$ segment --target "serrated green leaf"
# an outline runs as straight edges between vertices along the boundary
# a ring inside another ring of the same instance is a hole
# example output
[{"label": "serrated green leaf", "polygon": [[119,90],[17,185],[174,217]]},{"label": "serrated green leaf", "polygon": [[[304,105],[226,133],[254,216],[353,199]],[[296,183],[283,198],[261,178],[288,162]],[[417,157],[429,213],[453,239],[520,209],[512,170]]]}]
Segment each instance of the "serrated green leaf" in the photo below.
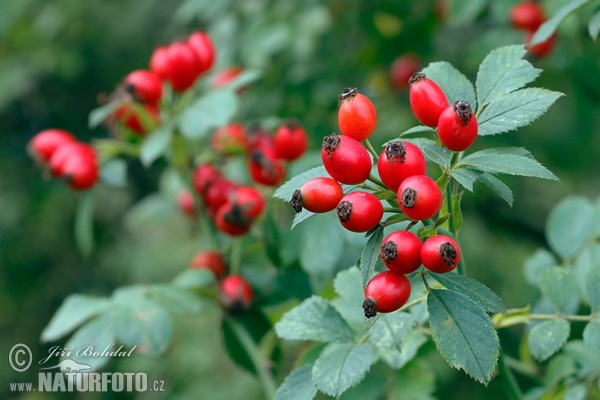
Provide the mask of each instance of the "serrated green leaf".
[{"label": "serrated green leaf", "polygon": [[364,298],[364,291],[360,271],[354,266],[350,268],[339,272],[334,281],[334,288],[339,297],[333,300],[334,306],[348,323],[357,330],[363,329],[364,323],[364,312],[362,306]]},{"label": "serrated green leaf", "polygon": [[600,354],[600,321],[596,320],[593,320],[588,323],[584,329],[583,334],[583,338],[584,344],[589,350],[593,354]]},{"label": "serrated green leaf", "polygon": [[427,161],[433,162],[443,167],[447,167],[450,165],[452,154],[450,151],[443,147],[436,144],[434,140],[423,138],[403,138],[403,142],[404,141],[412,143],[418,147],[423,153]]},{"label": "serrated green leaf", "polygon": [[544,270],[540,273],[539,280],[540,289],[543,293],[557,309],[563,312],[568,312],[574,309],[579,301],[579,292],[577,282],[571,271],[561,267],[551,267]]},{"label": "serrated green leaf", "polygon": [[592,204],[588,199],[578,196],[563,199],[558,205],[554,207],[549,216],[546,227],[546,237],[551,248],[563,259],[568,259],[579,253],[584,245],[590,238],[597,222],[593,220],[594,212]]},{"label": "serrated green leaf", "polygon": [[224,125],[229,122],[237,110],[239,103],[235,92],[231,87],[210,92],[206,95],[200,98],[182,113],[178,121],[178,125],[183,135],[190,139],[199,139],[206,136],[211,130]]},{"label": "serrated green leaf", "polygon": [[524,273],[526,281],[531,285],[535,287],[539,287],[539,278],[542,271],[551,267],[556,267],[557,261],[553,255],[548,251],[544,249],[538,249],[534,254],[526,259],[524,269]]},{"label": "serrated green leaf", "polygon": [[501,198],[508,203],[508,205],[512,207],[513,203],[513,195],[511,189],[499,179],[493,175],[489,173],[484,173],[479,177],[479,181],[490,189],[495,193]]},{"label": "serrated green leaf", "polygon": [[309,210],[304,209],[299,213],[295,215],[290,229],[294,229],[297,225],[313,216],[317,215],[317,214],[307,211]]},{"label": "serrated green leaf", "polygon": [[287,202],[289,202],[293,195],[294,191],[300,189],[302,185],[312,179],[319,177],[325,177],[329,176],[326,170],[323,166],[319,166],[308,170],[300,174],[293,177],[280,186],[275,192],[273,196]]},{"label": "serrated green leaf", "polygon": [[578,368],[575,364],[574,360],[571,356],[564,354],[558,354],[549,361],[543,380],[544,385],[547,387],[555,387],[566,378],[573,375],[577,372]]},{"label": "serrated green leaf", "polygon": [[490,101],[477,118],[479,126],[478,135],[493,135],[508,132],[530,124],[546,112],[555,101],[564,94],[562,93],[539,88],[524,88],[495,98]]},{"label": "serrated green leaf", "polygon": [[66,298],[42,332],[41,337],[42,342],[54,341],[62,337],[70,332],[78,326],[92,317],[97,315],[110,308],[111,303],[109,299],[104,298],[73,294]]},{"label": "serrated green leaf", "polygon": [[156,302],[151,300],[143,299],[136,299],[138,300],[119,304],[115,310],[113,318],[113,322],[116,335],[120,342],[129,347],[137,346],[136,351],[145,354],[157,356],[163,354],[171,342],[173,330],[171,319],[166,309]]},{"label": "serrated green leaf", "polygon": [[564,345],[569,337],[570,327],[568,321],[562,318],[556,318],[558,319],[548,320],[543,322],[533,327],[528,338],[528,343],[531,354],[539,361],[544,361],[560,350]]},{"label": "serrated green leaf", "polygon": [[164,125],[151,133],[147,136],[142,145],[140,152],[140,159],[143,165],[147,167],[151,165],[154,161],[167,152],[168,149],[171,142],[172,132],[169,126]]},{"label": "serrated green leaf", "polygon": [[115,101],[106,104],[91,111],[88,117],[88,128],[92,129],[96,128],[108,118],[113,115],[116,110],[126,102],[122,101]]},{"label": "serrated green leaf", "polygon": [[116,187],[122,187],[126,186],[127,180],[126,181],[127,173],[127,164],[125,160],[113,158],[104,162],[101,166],[100,173],[100,181],[105,184]]},{"label": "serrated green leaf", "polygon": [[469,298],[483,308],[486,312],[493,313],[505,313],[506,310],[499,296],[481,282],[458,273],[453,273],[439,274],[431,273],[432,276],[441,284],[449,290],[461,293]]},{"label": "serrated green leaf", "polygon": [[495,148],[485,149],[471,154],[465,157],[461,162],[461,166],[468,166],[475,169],[493,174],[503,174],[534,177],[551,180],[559,180],[556,176],[537,161],[527,152],[522,149],[509,147],[505,148]]},{"label": "serrated green leaf", "polygon": [[477,88],[477,96],[479,104],[479,109],[499,97],[523,87],[537,78],[542,70],[534,68],[528,61],[523,59],[526,53],[523,45],[512,45],[499,48],[492,51],[485,57],[479,68],[476,84]]},{"label": "serrated green leaf", "polygon": [[406,135],[408,135],[414,133],[418,133],[429,132],[433,133],[434,129],[430,127],[422,125],[418,125],[418,126],[413,127],[406,130],[399,134],[400,139],[401,138]]},{"label": "serrated green leaf", "polygon": [[587,295],[590,307],[595,311],[600,311],[600,266],[596,265],[586,276],[586,287]]},{"label": "serrated green leaf", "polygon": [[365,286],[371,277],[374,268],[379,256],[382,240],[383,242],[383,227],[379,226],[369,238],[362,252],[357,266],[361,272],[363,285]]},{"label": "serrated green leaf", "polygon": [[600,31],[600,11],[597,11],[592,17],[589,22],[588,25],[588,31],[591,37],[594,41],[596,40]]},{"label": "serrated green leaf", "polygon": [[93,193],[90,191],[86,191],[80,197],[75,218],[75,225],[74,229],[75,241],[79,251],[85,257],[89,256],[93,251],[95,244],[93,231],[94,203]]},{"label": "serrated green leaf", "polygon": [[451,171],[451,176],[463,187],[473,193],[473,186],[474,184],[482,173],[481,171],[477,171],[465,168],[458,168]]},{"label": "serrated green leaf", "polygon": [[447,99],[450,105],[457,100],[468,101],[474,111],[477,109],[476,97],[475,90],[472,83],[459,71],[448,62],[432,62],[423,71],[427,77],[437,83],[446,95]]},{"label": "serrated green leaf", "polygon": [[572,0],[562,7],[549,19],[541,25],[533,36],[531,41],[531,45],[535,45],[546,41],[556,30],[558,26],[566,17],[589,2],[589,0]]},{"label": "serrated green leaf", "polygon": [[[73,349],[84,350],[73,352],[68,357],[76,362],[88,365],[92,367],[92,371],[96,371],[100,369],[110,361],[112,357],[98,356],[93,356],[87,351],[100,353],[107,348],[113,348],[116,341],[116,337],[114,333],[113,318],[112,314],[106,313],[88,322],[75,332],[64,347]],[[90,373],[90,370],[85,371]]]},{"label": "serrated green leaf", "polygon": [[402,351],[403,347],[403,339],[407,333],[411,331],[415,325],[414,317],[410,314],[403,312],[394,312],[396,313],[383,314],[379,315],[377,319],[370,329],[369,334],[369,339],[373,345],[381,349],[389,349],[398,351]]},{"label": "serrated green leaf", "polygon": [[299,305],[286,313],[275,326],[276,334],[283,339],[292,340],[308,340],[328,342],[341,342],[353,340],[353,332],[346,322],[330,303],[321,297],[313,296],[304,301]]},{"label": "serrated green leaf", "polygon": [[416,357],[418,351],[428,340],[427,336],[416,330],[412,330],[405,335],[402,339],[402,350],[400,351],[385,349],[379,349],[379,355],[388,365],[394,369],[399,369],[404,367],[408,363]]},{"label": "serrated green leaf", "polygon": [[430,290],[427,299],[428,310],[430,315],[430,324],[436,346],[443,357],[453,368],[462,369],[470,376],[479,382],[485,384],[489,383],[495,368],[499,353],[499,342],[497,334],[486,312],[476,303],[463,294],[449,290]]},{"label": "serrated green leaf", "polygon": [[317,392],[317,388],[312,381],[312,365],[304,365],[297,368],[288,375],[275,394],[275,400],[312,400],[315,396]]},{"label": "serrated green leaf", "polygon": [[312,380],[319,390],[331,396],[337,397],[347,390],[361,381],[369,370],[373,359],[373,346],[369,344],[338,343],[334,343],[327,346],[323,351],[315,363],[312,369]]},{"label": "serrated green leaf", "polygon": [[191,289],[197,288],[208,287],[215,284],[215,277],[211,270],[205,269],[186,269],[180,273],[173,279],[172,284],[173,286],[182,288]]}]

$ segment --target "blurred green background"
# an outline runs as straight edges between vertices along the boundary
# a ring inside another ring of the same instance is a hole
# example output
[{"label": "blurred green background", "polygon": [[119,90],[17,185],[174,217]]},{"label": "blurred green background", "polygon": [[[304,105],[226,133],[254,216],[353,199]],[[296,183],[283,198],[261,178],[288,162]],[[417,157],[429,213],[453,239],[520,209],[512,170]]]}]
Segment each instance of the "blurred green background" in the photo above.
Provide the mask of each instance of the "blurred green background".
[{"label": "blurred green background", "polygon": [[[108,136],[102,127],[91,131],[87,126],[88,113],[133,69],[145,68],[154,47],[196,30],[208,30],[218,50],[216,70],[237,65],[261,71],[263,77],[244,93],[236,120],[247,123],[296,116],[311,135],[311,148],[318,149],[323,136],[336,129],[337,96],[345,87],[354,86],[370,97],[378,111],[378,127],[372,139],[377,146],[417,123],[409,109],[407,91],[394,90],[389,79],[389,67],[396,57],[409,51],[419,55],[424,66],[431,61],[447,60],[474,81],[479,63],[489,51],[502,45],[520,43],[523,36],[508,23],[508,10],[514,1],[451,2],[450,13],[443,21],[435,14],[435,1],[405,2],[390,0],[306,0],[301,2],[258,0],[189,0],[185,1],[135,0],[116,1],[104,0],[25,0],[0,2],[0,274],[0,348],[3,359],[0,380],[0,398],[43,398],[37,393],[17,396],[8,392],[8,382],[32,380],[34,375],[12,373],[5,358],[14,343],[27,343],[39,357],[54,343],[40,344],[40,333],[65,297],[72,293],[108,295],[117,287],[140,282],[166,282],[185,267],[199,245],[169,195],[146,198],[159,189],[160,164],[146,170],[135,160],[130,161],[127,188],[96,187],[93,192],[99,206],[95,215],[96,250],[89,258],[82,258],[75,247],[73,229],[78,197],[57,180],[45,180],[26,154],[26,144],[37,131],[52,127],[67,129],[84,141]],[[566,195],[577,193],[593,198],[600,194],[600,111],[600,49],[585,32],[585,20],[575,15],[561,24],[557,46],[548,58],[530,61],[545,71],[534,85],[566,93],[536,124],[505,135],[477,139],[476,148],[504,145],[525,146],[562,180],[558,183],[519,178],[505,178],[516,198],[512,209],[482,186],[464,198],[465,223],[460,236],[470,274],[498,292],[508,307],[525,306],[538,297],[525,283],[522,274],[523,259],[544,242],[544,222],[552,206]],[[110,364],[108,370],[139,370],[167,382],[168,398],[237,399],[260,399],[262,394],[254,377],[236,367],[223,352],[218,328],[219,310],[208,309],[200,318],[178,320],[173,346],[164,358],[142,356]],[[437,371],[434,397],[450,399],[481,398],[486,390],[462,374],[448,368],[431,347],[421,350]],[[509,354],[517,354],[522,328],[500,332]],[[493,382],[485,395],[503,397],[502,389]],[[562,2],[554,0],[544,2],[550,15]],[[148,216],[149,202],[158,202],[160,212]],[[47,393],[44,398],[83,397]],[[109,393],[85,398],[112,398]],[[139,398],[162,398],[144,394]]]}]

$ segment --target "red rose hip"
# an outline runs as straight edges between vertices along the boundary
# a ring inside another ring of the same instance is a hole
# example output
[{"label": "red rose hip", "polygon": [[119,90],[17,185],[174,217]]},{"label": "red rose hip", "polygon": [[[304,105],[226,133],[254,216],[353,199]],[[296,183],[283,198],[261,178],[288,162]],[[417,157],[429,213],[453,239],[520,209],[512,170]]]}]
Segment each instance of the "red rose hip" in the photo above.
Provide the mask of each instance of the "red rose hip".
[{"label": "red rose hip", "polygon": [[419,70],[420,66],[420,58],[414,54],[408,53],[395,58],[390,68],[390,77],[392,84],[395,89],[404,89],[408,87],[408,81],[413,74]]},{"label": "red rose hip", "polygon": [[325,168],[331,177],[340,182],[346,184],[356,184],[364,182],[369,176],[371,172],[372,162],[368,151],[355,139],[349,136],[334,134],[324,137],[321,154],[323,163]]},{"label": "red rose hip", "polygon": [[414,175],[426,175],[426,161],[424,156],[420,149],[412,143],[399,141],[393,141],[388,143],[378,159],[378,173],[385,186],[391,190],[396,192],[404,179]]},{"label": "red rose hip", "polygon": [[380,221],[383,215],[383,206],[380,200],[372,194],[366,192],[359,191],[349,193],[344,196],[336,208],[339,222],[347,229],[353,232],[366,232],[374,228]]},{"label": "red rose hip", "polygon": [[432,217],[438,212],[441,207],[442,201],[442,193],[434,180],[425,175],[415,175],[404,180],[400,186],[397,193],[397,199],[400,207],[405,214],[412,220],[424,220]]},{"label": "red rose hip", "polygon": [[330,211],[336,208],[343,196],[343,189],[337,181],[328,177],[318,177],[312,179],[307,182],[298,190],[294,192],[290,203],[296,212],[300,212],[303,208],[309,211],[317,213],[322,213]]},{"label": "red rose hip", "polygon": [[205,250],[197,253],[190,262],[190,269],[207,269],[211,271],[218,280],[223,277],[227,270],[227,267],[221,253],[215,250]]},{"label": "red rose hip", "polygon": [[422,243],[416,235],[408,231],[400,230],[391,233],[383,240],[380,251],[380,256],[385,266],[391,271],[400,274],[408,274],[417,270],[421,264],[420,254]]},{"label": "red rose hip", "polygon": [[526,1],[521,3],[520,3],[513,6],[510,11],[510,18],[512,23],[516,28],[531,31],[536,31],[545,20],[545,16],[541,5],[533,1]]},{"label": "red rose hip", "polygon": [[151,71],[143,70],[135,70],[126,76],[124,80],[124,84],[127,91],[131,93],[136,100],[146,103],[156,103],[162,98],[162,82],[160,76]]},{"label": "red rose hip", "polygon": [[444,146],[453,151],[463,151],[467,149],[472,145],[476,138],[478,133],[478,123],[469,103],[465,101],[455,101],[452,105],[447,107],[441,115],[438,121],[438,132],[439,138]]},{"label": "red rose hip", "polygon": [[448,101],[444,93],[437,83],[427,78],[425,74],[421,72],[417,72],[410,78],[409,82],[410,88],[409,97],[411,109],[416,118],[424,125],[431,127],[436,127],[441,113],[445,110],[448,105]]},{"label": "red rose hip", "polygon": [[281,125],[276,132],[274,138],[274,147],[277,158],[289,161],[294,161],[304,154],[308,146],[308,140],[307,135],[303,127],[296,120],[290,120]]},{"label": "red rose hip", "polygon": [[252,288],[245,278],[239,275],[229,275],[223,279],[220,285],[220,301],[224,308],[225,308],[232,312],[241,312],[249,308],[253,299],[253,292]]},{"label": "red rose hip", "polygon": [[31,156],[38,161],[44,163],[48,162],[57,149],[66,144],[76,142],[76,138],[69,132],[61,129],[46,129],[36,134],[30,141],[28,145],[28,151]]},{"label": "red rose hip", "polygon": [[375,129],[377,121],[376,111],[371,101],[365,96],[359,93],[356,88],[346,88],[339,96],[338,119],[338,124],[342,135],[350,136],[358,141],[362,141],[368,138]]},{"label": "red rose hip", "polygon": [[410,296],[411,290],[410,280],[403,275],[397,274],[390,271],[383,271],[374,276],[369,282],[365,289],[365,298],[363,306],[365,317],[370,318],[376,316],[377,312],[383,313],[387,313],[395,311],[401,308],[406,302]]},{"label": "red rose hip", "polygon": [[432,272],[441,273],[449,272],[456,268],[460,261],[460,249],[456,241],[449,237],[444,235],[436,235],[427,239],[423,244],[421,248],[421,260],[424,266]]}]

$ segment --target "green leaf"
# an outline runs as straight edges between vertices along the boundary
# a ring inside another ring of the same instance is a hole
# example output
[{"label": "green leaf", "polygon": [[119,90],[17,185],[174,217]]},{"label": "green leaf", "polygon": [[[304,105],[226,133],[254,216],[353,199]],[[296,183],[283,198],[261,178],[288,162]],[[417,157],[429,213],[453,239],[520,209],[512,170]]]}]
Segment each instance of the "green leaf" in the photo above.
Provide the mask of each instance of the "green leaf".
[{"label": "green leaf", "polygon": [[376,263],[379,258],[380,249],[383,238],[383,226],[379,226],[369,238],[361,254],[359,261],[357,262],[357,266],[361,272],[363,285],[365,286],[371,277],[373,271]]},{"label": "green leaf", "polygon": [[142,145],[140,153],[140,159],[143,165],[147,167],[151,165],[154,161],[167,152],[171,141],[172,132],[169,126],[164,125],[151,133],[147,136]]},{"label": "green leaf", "polygon": [[450,104],[457,100],[468,101],[474,111],[477,109],[476,97],[475,90],[472,83],[460,72],[448,62],[432,62],[423,71],[427,77],[437,83],[446,95],[447,99]]},{"label": "green leaf", "polygon": [[180,273],[174,278],[172,282],[173,286],[183,288],[190,289],[208,287],[215,284],[215,276],[210,270],[206,269],[186,269]]},{"label": "green leaf", "polygon": [[317,392],[317,388],[312,381],[312,365],[304,365],[297,368],[288,375],[275,394],[275,400],[310,400],[314,398]]},{"label": "green leaf", "polygon": [[119,304],[114,314],[114,324],[117,337],[124,345],[132,347],[137,346],[136,351],[145,354],[156,356],[163,354],[171,342],[173,329],[170,317],[166,309],[154,301],[141,298],[134,301]]},{"label": "green leaf", "polygon": [[88,322],[79,329],[69,340],[64,347],[78,350],[71,353],[67,358],[71,359],[79,363],[90,365],[93,371],[99,370],[111,360],[111,357],[101,356],[92,356],[90,352],[101,352],[106,349],[111,349],[116,350],[114,343],[117,341],[114,333],[113,319],[111,314],[106,313]]},{"label": "green leaf", "polygon": [[126,186],[127,182],[127,165],[126,161],[122,159],[118,159],[114,158],[107,161],[102,164],[100,171],[100,181],[105,184],[112,186],[118,187],[122,187]]},{"label": "green leaf", "polygon": [[390,398],[394,399],[411,400],[434,400],[433,394],[435,391],[435,374],[431,367],[430,363],[425,360],[415,360],[415,362],[408,365],[399,373],[394,376],[392,390]]},{"label": "green leaf", "polygon": [[341,342],[353,340],[353,332],[346,322],[330,303],[321,297],[313,296],[304,301],[299,305],[286,313],[275,326],[276,334],[283,339],[292,340],[308,340],[328,342],[332,342],[336,341]]},{"label": "green leaf", "polygon": [[479,126],[478,131],[478,135],[491,135],[508,132],[530,124],[546,112],[559,97],[563,96],[562,93],[539,88],[524,88],[490,100],[488,104],[477,118]]},{"label": "green leaf", "polygon": [[333,300],[334,306],[348,323],[357,330],[362,330],[364,327],[364,312],[362,306],[364,299],[364,291],[360,271],[354,266],[350,268],[339,272],[334,281],[334,288],[339,297]]},{"label": "green leaf", "polygon": [[457,26],[473,22],[477,17],[485,8],[487,4],[487,0],[472,0],[467,2],[458,0],[448,0],[448,10],[449,14],[448,21],[450,25]]},{"label": "green leaf", "polygon": [[443,147],[436,144],[434,140],[423,138],[404,138],[401,140],[412,143],[418,147],[423,153],[427,161],[433,162],[443,167],[448,167],[450,165],[452,154],[450,151]]},{"label": "green leaf", "polygon": [[81,254],[86,257],[90,255],[94,248],[93,222],[94,210],[94,200],[92,192],[88,190],[81,195],[79,201],[75,218],[75,223],[74,232],[76,245]]},{"label": "green leaf", "polygon": [[92,317],[97,315],[103,312],[109,308],[111,304],[110,300],[104,298],[88,296],[76,294],[73,294],[66,298],[43,331],[41,335],[42,342],[56,341]]},{"label": "green leaf", "polygon": [[461,162],[462,164],[484,172],[524,176],[553,180],[559,180],[556,176],[532,157],[530,153],[520,148],[505,147],[507,148],[491,148],[482,150],[471,154],[465,157]]},{"label": "green leaf", "polygon": [[528,344],[531,354],[539,361],[544,361],[560,350],[566,342],[569,336],[570,328],[568,321],[562,318],[556,318],[558,319],[548,320],[537,325],[532,328],[528,340]]},{"label": "green leaf", "polygon": [[402,351],[403,347],[402,343],[405,335],[414,328],[415,324],[414,317],[410,314],[403,312],[394,312],[396,313],[382,314],[380,315],[370,329],[369,339],[373,345],[381,349],[389,349],[398,351]]},{"label": "green leaf", "polygon": [[593,354],[600,354],[600,321],[596,320],[591,320],[586,326],[583,332],[583,338],[584,344],[589,350]]},{"label": "green leaf", "polygon": [[317,388],[328,395],[336,397],[340,395],[351,387],[357,384],[363,379],[370,367],[373,360],[373,346],[369,344],[334,343],[327,346],[323,351],[315,363],[312,369],[312,379]]},{"label": "green leaf", "polygon": [[592,270],[590,270],[586,276],[586,286],[588,299],[590,307],[595,311],[600,311],[600,266],[596,265]]},{"label": "green leaf", "polygon": [[242,89],[252,83],[258,80],[261,76],[260,71],[254,70],[243,70],[241,74],[237,76],[234,80],[227,84],[227,88],[231,89],[236,91]]},{"label": "green leaf", "polygon": [[458,273],[453,273],[439,274],[431,273],[432,276],[441,284],[449,290],[461,293],[466,296],[483,308],[486,312],[493,313],[505,313],[506,310],[499,296],[486,286],[478,281]]},{"label": "green leaf", "polygon": [[116,110],[126,102],[122,101],[113,101],[95,109],[91,111],[88,117],[88,128],[92,129],[96,128],[108,118],[113,115]]},{"label": "green leaf", "polygon": [[305,209],[304,209],[299,213],[297,213],[294,217],[291,227],[291,229],[294,229],[297,225],[311,217],[317,215],[316,213],[313,213]]},{"label": "green leaf", "polygon": [[600,11],[597,11],[592,17],[589,22],[588,25],[588,31],[590,35],[594,41],[596,40],[600,31]]},{"label": "green leaf", "polygon": [[544,249],[539,249],[525,261],[524,272],[525,278],[527,282],[531,285],[535,287],[539,287],[539,278],[542,271],[551,267],[556,267],[557,261],[553,255],[548,251]]},{"label": "green leaf", "polygon": [[237,110],[238,106],[238,100],[234,90],[230,88],[215,90],[200,98],[182,113],[178,121],[178,125],[183,135],[189,139],[199,139],[206,136],[211,130],[224,125],[229,122]]},{"label": "green leaf", "polygon": [[541,25],[533,36],[531,41],[531,45],[535,45],[546,41],[556,30],[559,24],[569,15],[590,1],[588,0],[571,0],[570,2],[562,7],[549,19]]},{"label": "green leaf", "polygon": [[293,177],[279,187],[275,192],[273,196],[289,203],[295,190],[299,190],[303,184],[312,179],[319,177],[327,177],[328,175],[326,170],[323,166],[319,166],[308,170],[300,174]]},{"label": "green leaf", "polygon": [[578,254],[589,239],[597,223],[594,219],[594,210],[590,201],[583,197],[575,196],[562,200],[558,205],[554,207],[549,216],[546,227],[546,237],[551,248],[563,259],[569,259]]},{"label": "green leaf", "polygon": [[436,345],[443,358],[454,368],[461,369],[480,383],[487,384],[490,380],[495,368],[499,353],[499,342],[498,337],[489,317],[481,307],[463,294],[449,290],[430,290],[427,299],[428,310],[430,315],[430,324]]},{"label": "green leaf", "polygon": [[479,177],[479,181],[490,189],[495,193],[501,198],[508,203],[508,205],[512,207],[513,203],[513,195],[511,189],[499,179],[493,175],[489,173],[484,173]]},{"label": "green leaf", "polygon": [[473,193],[473,186],[474,184],[482,173],[482,172],[469,169],[465,168],[458,168],[451,171],[452,177],[463,187]]},{"label": "green leaf", "polygon": [[418,351],[428,340],[427,336],[416,330],[412,330],[405,335],[402,339],[402,350],[400,351],[385,349],[379,349],[380,356],[388,365],[394,369],[399,369],[404,367],[408,363],[416,357]]},{"label": "green leaf", "polygon": [[148,287],[147,295],[150,299],[154,300],[170,312],[177,315],[198,315],[205,307],[205,302],[201,298],[190,291],[181,289],[180,287],[167,285],[153,285]]},{"label": "green leaf", "polygon": [[575,308],[579,301],[579,291],[576,279],[570,270],[560,267],[551,267],[544,270],[540,273],[539,280],[540,289],[543,293],[557,309],[563,312],[569,312]]},{"label": "green leaf", "polygon": [[528,61],[523,59],[526,53],[523,45],[512,45],[499,48],[492,51],[485,57],[479,68],[476,85],[479,105],[480,109],[487,104],[499,97],[521,88],[533,81],[539,76],[542,70],[534,68]]},{"label": "green leaf", "polygon": [[406,130],[399,134],[400,139],[401,138],[406,135],[408,135],[414,133],[419,133],[428,132],[433,133],[434,129],[430,127],[422,125],[418,125],[418,126],[413,127]]}]

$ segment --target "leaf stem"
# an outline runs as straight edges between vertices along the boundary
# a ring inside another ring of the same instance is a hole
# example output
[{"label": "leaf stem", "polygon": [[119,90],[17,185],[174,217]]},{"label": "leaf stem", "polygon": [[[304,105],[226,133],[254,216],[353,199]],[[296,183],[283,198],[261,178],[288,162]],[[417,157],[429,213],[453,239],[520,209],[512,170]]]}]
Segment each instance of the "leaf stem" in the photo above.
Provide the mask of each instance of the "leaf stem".
[{"label": "leaf stem", "polygon": [[381,180],[376,177],[372,174],[371,173],[367,179],[367,180],[375,184],[380,187],[385,189],[386,187]]},{"label": "leaf stem", "polygon": [[257,373],[258,378],[261,383],[265,396],[265,398],[271,399],[275,398],[276,386],[272,377],[265,367],[263,358],[256,344],[247,331],[231,317],[226,317],[232,330],[239,340],[243,347],[246,351]]},{"label": "leaf stem", "polygon": [[505,355],[501,350],[498,361],[498,366],[502,377],[504,378],[503,381],[505,388],[510,398],[514,400],[520,400],[523,396],[522,392],[518,383],[513,373],[510,369],[506,364],[504,360]]},{"label": "leaf stem", "polygon": [[379,157],[379,154],[374,148],[370,142],[369,139],[365,139],[363,142],[366,148],[371,154],[374,158],[376,162],[377,161]]},{"label": "leaf stem", "polygon": [[230,252],[230,274],[240,274],[241,265],[242,243],[243,238],[239,238],[235,238],[232,242]]},{"label": "leaf stem", "polygon": [[402,213],[402,210],[400,208],[390,207],[384,207],[384,212],[398,213]]}]

